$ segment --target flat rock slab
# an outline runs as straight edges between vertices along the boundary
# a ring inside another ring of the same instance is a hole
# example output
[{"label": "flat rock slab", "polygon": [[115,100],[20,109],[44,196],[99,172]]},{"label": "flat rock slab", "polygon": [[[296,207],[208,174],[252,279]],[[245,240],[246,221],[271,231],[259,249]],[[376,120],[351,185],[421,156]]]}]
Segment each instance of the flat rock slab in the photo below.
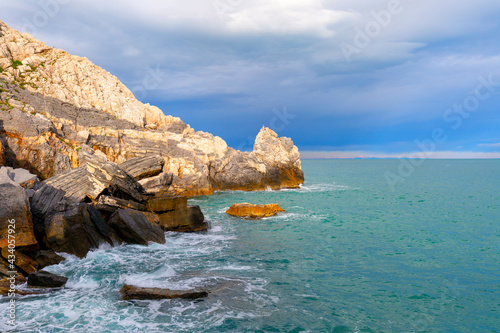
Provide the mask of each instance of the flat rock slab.
[{"label": "flat rock slab", "polygon": [[137,157],[128,159],[128,160],[120,164],[120,167],[135,178],[135,179],[140,180],[146,178],[155,176],[161,173],[164,165],[164,160],[161,156],[153,155],[154,156]]},{"label": "flat rock slab", "polygon": [[248,203],[238,203],[233,205],[225,212],[228,214],[234,216],[246,218],[251,219],[257,219],[265,217],[273,216],[280,212],[284,212],[285,210],[281,208],[278,204],[272,204],[256,205]]},{"label": "flat rock slab", "polygon": [[134,299],[141,300],[147,300],[170,299],[178,298],[187,299],[196,299],[203,298],[208,296],[208,291],[190,290],[174,290],[158,288],[150,288],[138,287],[130,285],[125,284],[121,289],[122,297],[123,300],[130,300]]},{"label": "flat rock slab", "polygon": [[59,288],[64,287],[68,279],[68,278],[51,273],[42,270],[31,274],[28,277],[28,281],[27,283],[28,287],[47,288]]},{"label": "flat rock slab", "polygon": [[15,257],[14,264],[19,269],[26,275],[36,272],[38,268],[38,263],[26,255],[18,251],[14,251],[11,253],[7,247],[1,249],[1,254],[4,259],[8,260],[14,257],[8,257],[12,255]]},{"label": "flat rock slab", "polygon": [[39,264],[39,269],[43,269],[45,267],[53,265],[56,265],[65,260],[65,258],[59,255],[52,250],[39,250],[33,255],[33,259]]}]

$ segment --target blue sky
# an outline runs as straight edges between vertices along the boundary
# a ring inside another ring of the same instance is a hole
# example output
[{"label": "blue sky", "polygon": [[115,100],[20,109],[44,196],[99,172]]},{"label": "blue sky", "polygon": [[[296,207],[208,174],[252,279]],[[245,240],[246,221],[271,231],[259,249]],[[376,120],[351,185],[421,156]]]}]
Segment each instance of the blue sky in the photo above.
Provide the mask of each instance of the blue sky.
[{"label": "blue sky", "polygon": [[[270,126],[281,136],[290,136],[306,157],[403,156],[426,149],[425,157],[500,157],[500,2],[496,0],[461,1],[399,0],[354,0],[348,1],[326,0],[234,0],[136,1],[18,0],[0,4],[0,18],[14,28],[30,33],[50,45],[87,58],[116,75],[142,100],[158,106],[167,114],[178,116],[197,130],[210,132],[223,138],[232,146],[244,150],[251,149],[255,136],[262,125]],[[442,134],[437,141],[433,134],[437,131]]]}]

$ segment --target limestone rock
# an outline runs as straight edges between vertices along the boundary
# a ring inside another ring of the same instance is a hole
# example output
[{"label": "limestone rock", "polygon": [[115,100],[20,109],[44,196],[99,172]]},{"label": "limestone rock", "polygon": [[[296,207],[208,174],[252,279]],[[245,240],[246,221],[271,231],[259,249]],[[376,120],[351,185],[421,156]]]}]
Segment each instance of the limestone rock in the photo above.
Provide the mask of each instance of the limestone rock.
[{"label": "limestone rock", "polygon": [[147,300],[170,299],[176,298],[189,299],[195,299],[204,298],[208,296],[208,291],[192,290],[175,290],[156,288],[147,288],[134,286],[125,284],[120,291],[122,295],[122,300],[130,300],[134,299],[141,300]]},{"label": "limestone rock", "polygon": [[14,183],[19,185],[27,189],[32,189],[36,184],[38,180],[37,176],[24,169],[16,169],[9,167],[0,167],[0,182],[9,182],[10,179]]},{"label": "limestone rock", "polygon": [[120,168],[121,168],[138,180],[150,177],[156,176],[162,172],[163,167],[165,163],[163,158],[159,156],[147,156],[141,157],[132,158],[120,164]]},{"label": "limestone rock", "polygon": [[157,193],[162,192],[169,188],[173,181],[173,173],[164,172],[154,177],[145,178],[138,182],[142,185],[146,192],[151,193]]},{"label": "limestone rock", "polygon": [[[18,185],[8,184],[0,184],[0,247],[7,247],[9,243],[9,229],[11,229],[11,236],[16,237],[11,239],[15,239],[15,244],[17,249],[30,250],[39,248],[35,236],[33,227],[32,216],[28,197],[24,189]],[[14,225],[16,229],[12,229]]]},{"label": "limestone rock", "polygon": [[170,211],[187,207],[187,198],[182,196],[173,196],[168,193],[163,193],[153,196],[148,199],[146,206],[147,210],[151,212],[158,212],[156,213]]},{"label": "limestone rock", "polygon": [[164,244],[165,240],[164,232],[159,225],[159,220],[157,215],[153,213],[143,212],[130,209],[119,209],[110,217],[109,224],[115,231],[120,238],[126,242],[132,244],[136,244],[147,245],[149,241]]},{"label": "limestone rock", "polygon": [[[296,187],[304,181],[298,149],[289,138],[279,138],[271,129],[263,128],[257,136],[253,152],[241,152],[229,147],[221,138],[202,132],[196,132],[178,118],[164,115],[158,108],[143,104],[133,97],[132,93],[114,76],[83,58],[72,56],[61,50],[53,49],[27,35],[15,31],[0,21],[0,66],[5,69],[0,75],[0,164],[27,169],[43,180],[85,164],[85,157],[80,154],[87,144],[95,154],[115,163],[122,163],[134,158],[140,159],[149,156],[160,156],[164,161],[163,168],[154,167],[143,173],[138,167],[138,178],[146,177],[142,183],[151,193],[169,190],[183,196],[208,195],[217,190],[260,190]],[[139,202],[138,197],[122,197],[109,193],[115,197]],[[104,178],[95,177],[94,185],[98,194],[99,182]],[[12,65],[14,61],[22,61],[17,69]],[[105,176],[105,170],[97,169],[98,174]],[[158,172],[162,172],[159,176],[149,177]],[[94,201],[97,196],[88,196]]]},{"label": "limestone rock", "polygon": [[204,231],[208,229],[209,223],[205,221],[203,213],[201,211],[200,207],[196,205],[197,206],[190,206],[182,207],[178,209],[158,214],[159,218],[159,224],[163,227],[165,231],[186,232],[191,232]]},{"label": "limestone rock", "polygon": [[48,272],[42,270],[37,272],[33,273],[28,276],[28,284],[27,282],[28,287],[43,288],[59,288],[64,287],[69,278],[61,276]]},{"label": "limestone rock", "polygon": [[246,218],[255,219],[266,217],[273,216],[280,212],[284,212],[285,210],[281,208],[278,204],[274,204],[256,205],[248,203],[242,203],[238,204],[234,204],[225,212],[228,214],[234,216],[242,217]]},{"label": "limestone rock", "polygon": [[[171,126],[183,129],[187,126],[178,118],[164,115],[161,110],[148,104],[144,104],[135,99],[131,91],[126,87],[113,75],[92,63],[88,59],[70,55],[65,51],[51,48],[27,34],[19,33],[0,21],[0,66],[5,69],[5,74],[18,79],[29,90],[64,101],[77,107],[88,108],[94,107],[120,119],[124,119],[142,127],[147,124],[155,124],[160,127],[167,128]],[[24,64],[15,69],[12,64],[13,60],[20,61]],[[156,75],[160,73],[152,72]]]}]

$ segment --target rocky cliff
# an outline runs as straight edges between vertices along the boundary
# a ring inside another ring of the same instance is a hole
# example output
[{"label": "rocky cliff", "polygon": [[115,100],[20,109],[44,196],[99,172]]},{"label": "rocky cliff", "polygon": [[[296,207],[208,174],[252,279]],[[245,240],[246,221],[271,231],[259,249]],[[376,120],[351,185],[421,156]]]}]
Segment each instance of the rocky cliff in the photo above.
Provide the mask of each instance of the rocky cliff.
[{"label": "rocky cliff", "polygon": [[78,151],[83,148],[91,149],[111,162],[122,163],[131,158],[153,155],[159,156],[164,159],[162,174],[140,181],[157,190],[166,190],[185,195],[211,194],[216,190],[259,190],[270,188],[296,187],[304,181],[299,152],[290,138],[279,138],[272,130],[263,127],[256,139],[253,152],[241,152],[229,147],[221,138],[202,132],[196,132],[178,118],[164,115],[160,109],[140,102],[133,95],[116,77],[84,58],[73,56],[62,50],[51,48],[27,34],[17,32],[0,21],[0,165],[25,168],[45,179],[81,165]]}]

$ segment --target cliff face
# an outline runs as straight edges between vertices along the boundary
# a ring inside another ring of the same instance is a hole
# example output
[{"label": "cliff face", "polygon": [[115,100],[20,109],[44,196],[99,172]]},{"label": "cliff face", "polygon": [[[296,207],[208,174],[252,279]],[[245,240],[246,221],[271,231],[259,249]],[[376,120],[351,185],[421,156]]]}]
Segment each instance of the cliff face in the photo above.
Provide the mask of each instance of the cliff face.
[{"label": "cliff face", "polygon": [[160,109],[137,101],[131,92],[114,76],[84,58],[69,55],[64,51],[51,48],[27,35],[17,32],[0,21],[0,165],[26,168],[45,179],[80,165],[78,150],[89,147],[112,162],[122,163],[133,156],[160,155],[165,161],[162,172],[172,174],[173,181],[168,189],[184,195],[211,194],[215,190],[259,190],[269,188],[295,187],[303,182],[299,151],[288,138],[279,138],[271,129],[263,128],[257,136],[253,152],[249,153],[237,151],[230,147],[220,138],[204,132],[196,132],[178,118],[164,115]]}]

